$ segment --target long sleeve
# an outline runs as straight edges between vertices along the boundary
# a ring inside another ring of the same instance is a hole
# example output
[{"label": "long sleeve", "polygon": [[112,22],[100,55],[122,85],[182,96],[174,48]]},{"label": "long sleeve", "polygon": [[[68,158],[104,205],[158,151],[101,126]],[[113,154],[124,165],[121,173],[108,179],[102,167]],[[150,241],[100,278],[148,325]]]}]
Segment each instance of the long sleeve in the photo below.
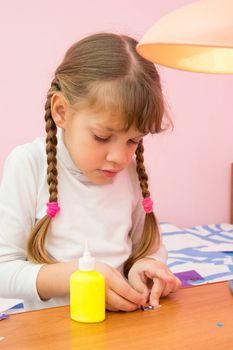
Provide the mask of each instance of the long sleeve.
[{"label": "long sleeve", "polygon": [[5,162],[0,190],[0,296],[8,298],[20,298],[30,300],[40,300],[36,288],[36,282],[37,274],[42,265],[29,263],[26,259],[26,247],[28,236],[35,221],[35,213],[37,193],[36,179],[38,172],[36,164],[32,159],[31,154],[20,146],[17,146],[8,157]]}]

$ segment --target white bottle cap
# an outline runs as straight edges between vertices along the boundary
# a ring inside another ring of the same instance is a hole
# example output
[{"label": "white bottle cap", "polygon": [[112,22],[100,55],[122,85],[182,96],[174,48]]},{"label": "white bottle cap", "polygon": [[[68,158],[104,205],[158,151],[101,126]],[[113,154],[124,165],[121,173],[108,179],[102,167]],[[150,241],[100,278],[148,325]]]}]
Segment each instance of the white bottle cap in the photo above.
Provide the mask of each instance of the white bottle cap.
[{"label": "white bottle cap", "polygon": [[91,256],[91,254],[88,249],[87,239],[85,242],[85,248],[83,254],[83,255],[79,260],[79,270],[86,271],[91,271],[95,269],[95,258]]}]

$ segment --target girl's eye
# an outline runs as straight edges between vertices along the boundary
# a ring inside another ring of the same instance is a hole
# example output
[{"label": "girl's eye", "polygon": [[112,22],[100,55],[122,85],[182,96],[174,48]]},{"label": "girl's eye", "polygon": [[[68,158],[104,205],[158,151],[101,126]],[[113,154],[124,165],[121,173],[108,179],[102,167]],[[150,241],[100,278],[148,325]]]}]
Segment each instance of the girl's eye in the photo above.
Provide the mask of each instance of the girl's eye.
[{"label": "girl's eye", "polygon": [[104,143],[109,141],[110,139],[110,137],[104,138],[100,137],[96,135],[94,135],[94,138],[96,141]]},{"label": "girl's eye", "polygon": [[138,145],[139,144],[141,140],[136,141],[134,140],[129,140],[130,143],[134,145]]}]

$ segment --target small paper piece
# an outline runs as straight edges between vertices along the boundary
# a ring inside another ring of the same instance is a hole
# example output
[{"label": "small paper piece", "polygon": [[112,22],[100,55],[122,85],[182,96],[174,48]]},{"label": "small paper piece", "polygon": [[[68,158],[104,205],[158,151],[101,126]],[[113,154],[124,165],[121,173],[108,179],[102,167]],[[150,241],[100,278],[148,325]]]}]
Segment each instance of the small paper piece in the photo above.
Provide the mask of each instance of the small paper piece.
[{"label": "small paper piece", "polygon": [[0,321],[8,318],[9,316],[6,314],[2,314],[4,313],[0,314]]},{"label": "small paper piece", "polygon": [[140,308],[142,311],[153,310],[154,308],[155,307],[151,305],[145,306],[147,305],[143,306],[145,305],[141,305]]},{"label": "small paper piece", "polygon": [[155,306],[149,305],[151,304],[145,304],[147,305],[142,305],[138,308],[143,311],[154,310],[161,307],[161,305]]},{"label": "small paper piece", "polygon": [[0,313],[7,311],[7,310],[13,308],[11,307],[15,307],[19,304],[21,304],[20,307],[23,307],[23,300],[19,299],[14,299],[0,298]]},{"label": "small paper piece", "polygon": [[194,270],[192,270],[188,271],[180,272],[173,274],[180,279],[182,283],[182,287],[192,286],[194,284],[191,282],[196,281],[204,281],[203,277]]},{"label": "small paper piece", "polygon": [[0,341],[4,340],[5,338],[6,337],[1,337],[0,335]]}]

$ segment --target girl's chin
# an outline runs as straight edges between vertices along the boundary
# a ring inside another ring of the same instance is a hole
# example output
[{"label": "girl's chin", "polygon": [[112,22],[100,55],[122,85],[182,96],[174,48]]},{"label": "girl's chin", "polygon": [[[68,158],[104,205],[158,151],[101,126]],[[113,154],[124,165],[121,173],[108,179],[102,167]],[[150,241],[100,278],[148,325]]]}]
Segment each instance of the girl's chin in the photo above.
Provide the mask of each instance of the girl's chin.
[{"label": "girl's chin", "polygon": [[100,185],[107,184],[112,182],[114,177],[111,176],[111,177],[100,175],[102,174],[96,173],[95,174],[87,175],[86,176],[90,182],[96,185]]}]

